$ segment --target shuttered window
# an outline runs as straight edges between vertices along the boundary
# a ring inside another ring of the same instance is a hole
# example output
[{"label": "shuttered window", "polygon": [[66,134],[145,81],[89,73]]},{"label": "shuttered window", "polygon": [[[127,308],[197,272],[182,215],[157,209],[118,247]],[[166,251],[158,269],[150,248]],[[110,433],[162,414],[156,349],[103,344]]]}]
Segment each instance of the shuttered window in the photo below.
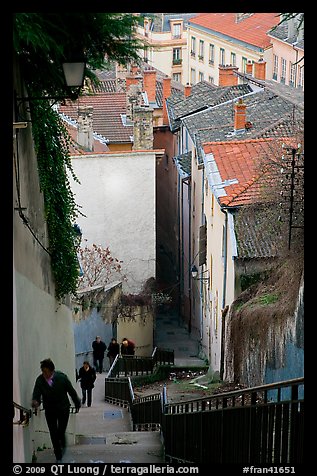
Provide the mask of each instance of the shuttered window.
[{"label": "shuttered window", "polygon": [[207,244],[207,230],[206,225],[201,225],[199,231],[199,266],[206,264]]}]

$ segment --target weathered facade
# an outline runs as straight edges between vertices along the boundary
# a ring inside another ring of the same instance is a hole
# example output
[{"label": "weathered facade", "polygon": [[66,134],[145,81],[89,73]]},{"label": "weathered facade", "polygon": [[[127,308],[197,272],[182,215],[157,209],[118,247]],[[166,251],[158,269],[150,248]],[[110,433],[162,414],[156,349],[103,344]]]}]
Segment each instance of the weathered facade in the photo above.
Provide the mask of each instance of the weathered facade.
[{"label": "weathered facade", "polygon": [[[40,189],[36,158],[32,136],[32,122],[26,122],[27,128],[19,128],[19,116],[16,111],[13,128],[14,185],[13,190],[14,215],[13,220],[13,289],[13,401],[30,410],[33,387],[36,378],[40,373],[40,360],[50,357],[58,369],[66,373],[74,385],[75,377],[74,339],[73,333],[71,309],[67,302],[60,303],[55,300],[55,287],[51,267],[50,257],[47,252],[48,244],[48,236],[44,213],[43,195]],[[13,459],[15,463],[31,463],[33,449],[43,445],[52,446],[43,411],[32,417],[29,424],[25,429],[20,425],[13,425]],[[18,96],[24,95],[17,64],[14,64],[14,88]],[[69,440],[72,441],[75,427],[75,417],[71,414],[67,431]],[[22,116],[29,118],[25,109]]]}]

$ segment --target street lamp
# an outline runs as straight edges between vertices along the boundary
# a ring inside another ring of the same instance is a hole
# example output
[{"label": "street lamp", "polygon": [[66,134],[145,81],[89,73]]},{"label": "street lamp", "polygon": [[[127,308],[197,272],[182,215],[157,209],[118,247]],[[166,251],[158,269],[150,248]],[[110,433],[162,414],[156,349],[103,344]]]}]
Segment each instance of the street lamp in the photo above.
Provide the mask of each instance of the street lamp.
[{"label": "street lamp", "polygon": [[[15,99],[19,102],[31,101],[36,100],[64,100],[68,98],[74,100],[78,98],[80,90],[83,86],[85,74],[86,61],[77,61],[75,62],[66,62],[62,63],[62,65],[65,83],[69,91],[63,96],[52,96],[30,97],[18,97]],[[78,88],[75,92],[70,89],[72,88]]]},{"label": "street lamp", "polygon": [[191,274],[193,279],[203,281],[209,281],[209,276],[206,277],[202,276],[202,274],[209,271],[208,269],[202,272],[200,276],[198,276],[198,270],[196,266],[194,264],[193,267],[191,269]]}]

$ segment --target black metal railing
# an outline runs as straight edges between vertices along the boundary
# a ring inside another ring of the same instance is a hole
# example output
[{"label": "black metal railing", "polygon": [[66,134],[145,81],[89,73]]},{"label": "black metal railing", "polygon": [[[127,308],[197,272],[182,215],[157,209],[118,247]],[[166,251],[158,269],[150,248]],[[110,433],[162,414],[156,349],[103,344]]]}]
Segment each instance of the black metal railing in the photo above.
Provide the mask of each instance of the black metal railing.
[{"label": "black metal railing", "polygon": [[130,409],[133,423],[133,427],[134,431],[151,431],[160,430],[161,426],[162,416],[162,395],[159,393],[133,399],[130,405]]},{"label": "black metal railing", "polygon": [[164,438],[165,450],[167,461],[179,461],[199,463],[260,463],[264,464],[271,463],[282,464],[301,463],[303,459],[304,392],[304,378],[282,382],[191,400],[184,402],[164,405],[164,415],[161,423]]},{"label": "black metal railing", "polygon": [[109,371],[105,380],[105,400],[113,403],[128,406],[131,413],[134,430],[161,430],[164,441],[166,462],[207,463],[294,464],[303,462],[304,392],[304,378],[300,378],[261,386],[238,390],[175,403],[168,403],[165,386],[162,393],[139,398],[135,397],[132,384],[132,375],[143,375],[160,364],[166,365],[174,362],[174,353],[155,348],[151,358],[129,358],[118,356]]},{"label": "black metal railing", "polygon": [[115,360],[112,365],[107,374],[107,378],[114,377],[151,375],[158,365],[174,365],[174,351],[167,349],[160,349],[156,347],[150,357],[128,356],[117,355]]},{"label": "black metal railing", "polygon": [[[24,427],[28,425],[29,421],[32,416],[32,409],[28,409],[20,405],[13,401],[13,424],[16,424],[21,425]],[[18,411],[18,419],[16,419],[16,414]]]},{"label": "black metal railing", "polygon": [[155,347],[152,354],[152,358],[154,362],[154,365],[174,365],[174,350],[170,349],[164,349],[156,347]]},{"label": "black metal railing", "polygon": [[134,394],[130,378],[128,377],[105,377],[105,401],[123,406],[129,406],[132,401],[134,397]]}]

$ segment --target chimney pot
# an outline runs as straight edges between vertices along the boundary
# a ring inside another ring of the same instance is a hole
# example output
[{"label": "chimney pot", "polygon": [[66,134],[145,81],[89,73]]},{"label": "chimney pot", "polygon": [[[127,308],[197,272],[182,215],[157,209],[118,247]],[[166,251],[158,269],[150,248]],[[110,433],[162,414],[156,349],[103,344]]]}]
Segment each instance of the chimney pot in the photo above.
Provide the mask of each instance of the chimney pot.
[{"label": "chimney pot", "polygon": [[219,86],[230,86],[237,85],[238,83],[238,79],[237,75],[234,74],[234,72],[238,71],[238,67],[237,67],[230,65],[219,65]]},{"label": "chimney pot", "polygon": [[186,97],[190,96],[191,92],[191,85],[188,84],[190,83],[187,83],[184,89],[184,93],[185,97]]},{"label": "chimney pot", "polygon": [[254,63],[254,76],[256,79],[263,80],[263,82],[266,78],[266,63],[261,56],[258,61]]},{"label": "chimney pot", "polygon": [[241,98],[240,98],[236,104],[235,103],[234,112],[234,130],[236,131],[240,131],[245,130],[246,120],[246,105]]},{"label": "chimney pot", "polygon": [[149,102],[156,102],[156,70],[145,70],[143,74],[144,88],[147,94]]},{"label": "chimney pot", "polygon": [[246,65],[246,73],[252,75],[253,65],[251,61],[249,60]]}]

